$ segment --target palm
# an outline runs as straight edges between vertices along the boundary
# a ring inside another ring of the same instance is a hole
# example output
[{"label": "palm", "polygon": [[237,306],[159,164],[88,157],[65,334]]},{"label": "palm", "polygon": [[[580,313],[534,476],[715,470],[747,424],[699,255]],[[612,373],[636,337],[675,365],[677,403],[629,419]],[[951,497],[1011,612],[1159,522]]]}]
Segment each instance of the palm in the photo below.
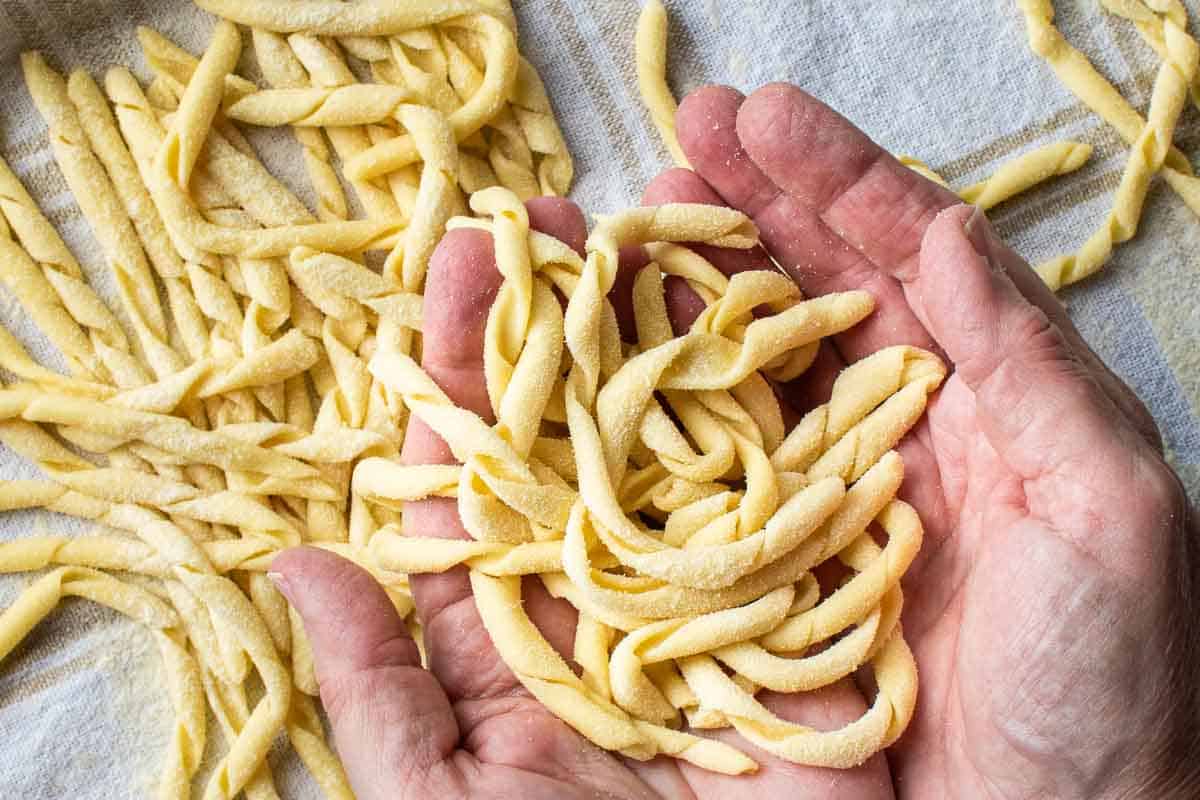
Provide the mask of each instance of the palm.
[{"label": "palm", "polygon": [[[1141,653],[1128,645],[1143,636],[1146,607],[1139,610],[1131,583],[1114,577],[1113,553],[1094,545],[1104,507],[1130,491],[1119,465],[1096,453],[1086,492],[1066,491],[1061,469],[1071,467],[1072,452],[1056,453],[1057,440],[1032,436],[1020,446],[1039,451],[1060,469],[1031,481],[996,451],[970,390],[954,375],[931,406],[910,450],[927,450],[937,474],[910,471],[910,480],[943,487],[943,492],[918,499],[927,529],[927,546],[906,579],[905,630],[919,664],[924,689],[917,716],[893,758],[894,778],[913,796],[1068,796],[1074,790],[1091,797],[1112,773],[1113,759],[1129,753],[1146,731],[1135,724],[1118,733],[1097,723],[1122,708],[1139,691]],[[1132,547],[1127,565],[1149,560],[1157,543],[1150,539]]]}]

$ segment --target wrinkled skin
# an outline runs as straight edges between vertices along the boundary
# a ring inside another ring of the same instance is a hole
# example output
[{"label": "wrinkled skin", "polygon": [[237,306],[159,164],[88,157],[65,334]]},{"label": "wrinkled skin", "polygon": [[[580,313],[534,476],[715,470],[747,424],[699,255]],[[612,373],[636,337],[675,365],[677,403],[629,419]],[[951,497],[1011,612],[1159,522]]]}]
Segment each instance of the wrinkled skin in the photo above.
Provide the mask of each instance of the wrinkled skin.
[{"label": "wrinkled skin", "polygon": [[[757,774],[730,779],[662,758],[643,764],[599,751],[538,705],[499,660],[478,617],[463,570],[411,579],[430,654],[430,671],[420,668],[416,648],[380,590],[363,571],[325,552],[300,548],[278,556],[272,571],[305,620],[339,751],[360,798],[490,797],[757,798],[782,796],[836,798],[1188,797],[1188,766],[1197,763],[1191,728],[1197,718],[1195,540],[1186,497],[1163,457],[1156,429],[1143,406],[1083,343],[1061,306],[1021,259],[994,237],[986,221],[942,189],[907,170],[834,112],[794,87],[778,84],[744,98],[729,88],[705,87],[686,98],[677,117],[680,140],[696,173],[670,169],[648,187],[645,202],[723,202],[753,217],[770,253],[810,296],[858,287],[874,293],[879,307],[865,323],[826,346],[809,374],[779,391],[800,411],[822,401],[839,367],[890,344],[905,343],[932,349],[946,358],[953,372],[901,449],[907,466],[903,497],[916,506],[927,528],[923,550],[905,579],[904,629],[919,664],[921,689],[914,723],[894,749],[849,772],[810,768],[779,761],[727,732],[709,733],[746,749],[762,766]],[[488,416],[481,355],[485,315],[499,282],[487,234],[458,230],[445,237],[432,262],[426,297],[424,366],[457,403]],[[821,728],[834,728],[862,714],[867,704],[855,683],[846,680],[817,693],[762,698],[778,715]],[[571,654],[572,610],[527,578],[524,597],[530,614],[560,652]],[[567,201],[539,200],[530,203],[531,224],[579,249],[585,236],[582,215]],[[409,507],[404,517],[409,535],[466,537],[451,501],[434,500]],[[443,441],[414,419],[402,455],[408,464],[451,461]],[[677,329],[687,325],[699,306],[684,284],[671,282],[667,295]],[[704,250],[725,272],[768,266],[763,252],[733,253]],[[633,268],[639,253],[622,254]]]}]

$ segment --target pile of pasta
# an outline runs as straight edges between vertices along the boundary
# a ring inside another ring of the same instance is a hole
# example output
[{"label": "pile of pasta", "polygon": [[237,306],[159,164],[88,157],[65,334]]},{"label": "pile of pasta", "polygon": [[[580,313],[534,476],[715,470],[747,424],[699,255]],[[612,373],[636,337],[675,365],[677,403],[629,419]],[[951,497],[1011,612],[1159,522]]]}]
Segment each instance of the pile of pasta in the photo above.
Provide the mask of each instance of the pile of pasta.
[{"label": "pile of pasta", "polygon": [[[469,541],[408,538],[389,526],[376,533],[369,546],[383,570],[435,573],[465,563],[484,624],[506,664],[537,699],[595,743],[637,759],[667,754],[730,775],[755,769],[755,763],[733,747],[683,730],[732,726],[750,741],[792,762],[833,767],[853,767],[896,739],[912,717],[917,672],[899,625],[901,577],[919,549],[922,525],[913,509],[896,497],[904,467],[893,447],[920,417],[946,372],[936,356],[912,347],[887,348],[845,369],[826,403],[807,414],[789,433],[769,376],[795,381],[814,360],[820,339],[847,330],[874,310],[870,294],[852,291],[804,300],[791,280],[775,271],[751,271],[728,278],[682,242],[746,249],[758,243],[753,223],[736,210],[696,205],[645,207],[598,218],[583,260],[563,243],[530,230],[523,205],[502,188],[472,195],[475,218],[455,218],[450,224],[490,230],[504,280],[488,320],[483,361],[495,424],[454,405],[409,355],[378,352],[369,369],[445,440],[462,466],[406,466],[369,458],[355,468],[354,488],[370,502],[401,503],[437,495],[455,497]],[[845,677],[869,663],[879,690],[865,716],[838,731],[819,731],[778,718],[753,698],[756,690],[811,691]],[[579,676],[548,643],[521,609],[521,575],[538,575],[552,595],[567,599],[580,614],[572,652]],[[653,260],[633,280],[637,343],[623,345],[608,294],[617,277],[620,247],[645,245]],[[682,277],[708,304],[685,334],[674,336],[663,295],[663,275]],[[823,597],[812,570],[834,558],[853,575]],[[886,534],[886,547],[876,543],[873,522]]]},{"label": "pile of pasta", "polygon": [[[466,197],[493,186],[519,198],[567,192],[574,169],[539,76],[517,49],[515,22],[507,1],[435,4],[201,3],[222,16],[201,59],[148,29],[138,33],[153,80],[144,86],[124,67],[112,67],[100,86],[83,70],[64,78],[33,52],[21,60],[28,89],[46,124],[53,156],[103,254],[116,305],[109,304],[9,166],[0,161],[0,282],[63,359],[61,372],[38,363],[14,335],[0,328],[0,442],[39,468],[43,479],[0,481],[0,511],[37,508],[74,516],[95,527],[87,535],[49,534],[41,526],[0,544],[0,571],[12,573],[46,569],[0,617],[0,657],[6,656],[64,597],[82,597],[118,610],[149,629],[161,653],[175,719],[158,791],[162,797],[189,797],[209,739],[224,739],[204,796],[276,797],[267,751],[283,733],[328,797],[352,797],[342,767],[324,740],[311,657],[299,620],[264,573],[276,552],[306,542],[333,549],[374,570],[403,616],[413,617],[406,577],[380,570],[367,548],[374,533],[401,515],[350,491],[354,465],[365,458],[396,458],[410,412],[402,396],[368,371],[372,354],[419,355],[424,271],[450,217],[467,212]],[[291,126],[317,203],[312,211],[266,169],[242,131],[248,126]],[[245,41],[235,22],[244,23],[265,87],[233,73]]]}]

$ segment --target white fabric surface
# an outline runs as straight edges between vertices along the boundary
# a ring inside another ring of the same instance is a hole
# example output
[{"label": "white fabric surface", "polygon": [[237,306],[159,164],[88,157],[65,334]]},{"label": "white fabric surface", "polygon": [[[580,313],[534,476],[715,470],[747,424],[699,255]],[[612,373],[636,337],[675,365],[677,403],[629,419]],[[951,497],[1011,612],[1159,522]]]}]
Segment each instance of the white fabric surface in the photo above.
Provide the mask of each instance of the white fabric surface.
[{"label": "white fabric surface", "polygon": [[[1076,102],[1026,46],[1023,25],[1014,3],[985,0],[870,3],[859,0],[816,0],[793,4],[723,0],[678,0],[667,4],[672,14],[671,79],[678,94],[707,82],[726,82],[747,91],[769,80],[791,80],[832,104],[889,148],[921,157],[958,186],[980,179],[1012,155],[1064,137],[1092,142],[1097,151],[1085,169],[992,212],[1000,232],[1035,262],[1080,244],[1105,212],[1123,164],[1125,147],[1111,130]],[[156,653],[145,635],[110,611],[70,602],[0,667],[0,797],[121,798],[149,795],[171,719]],[[1200,488],[1200,388],[1198,287],[1200,223],[1163,185],[1155,186],[1138,240],[1122,248],[1102,275],[1064,293],[1078,324],[1106,361],[1137,389],[1162,427],[1173,460],[1194,498]],[[632,49],[636,0],[517,0],[524,52],[540,68],[577,161],[575,197],[589,213],[635,204],[644,185],[668,160],[637,98]],[[184,0],[0,0],[0,150],[24,179],[100,286],[108,286],[98,252],[46,148],[44,129],[22,84],[17,56],[22,49],[40,47],[60,70],[85,66],[99,76],[109,63],[129,64],[145,77],[133,28],[148,23],[198,53],[213,21]],[[1128,23],[1103,15],[1095,2],[1060,2],[1060,27],[1138,107],[1145,108],[1156,62]],[[51,366],[62,364],[1,292],[0,320]],[[42,513],[0,516],[0,539],[26,535],[37,525],[55,531],[76,529],[71,522]],[[283,797],[318,796],[291,763],[279,773]],[[1181,150],[1192,153],[1200,142],[1200,114],[1189,108],[1176,137]],[[264,149],[269,165],[284,177],[294,176],[295,154],[268,144]],[[0,478],[34,477],[35,469],[0,449]],[[0,606],[9,604],[27,579],[0,578]]]}]

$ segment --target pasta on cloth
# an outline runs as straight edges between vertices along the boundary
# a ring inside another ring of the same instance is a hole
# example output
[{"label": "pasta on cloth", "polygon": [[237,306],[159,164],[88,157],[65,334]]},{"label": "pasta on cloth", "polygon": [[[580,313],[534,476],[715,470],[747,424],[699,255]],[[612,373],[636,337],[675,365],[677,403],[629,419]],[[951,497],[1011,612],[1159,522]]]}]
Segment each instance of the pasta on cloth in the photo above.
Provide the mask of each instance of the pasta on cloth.
[{"label": "pasta on cloth", "polygon": [[[29,89],[48,127],[55,158],[104,250],[123,315],[111,313],[15,175],[3,169],[3,279],[67,359],[68,375],[39,366],[14,336],[0,336],[0,362],[17,380],[0,388],[0,440],[41,469],[46,480],[0,482],[0,509],[43,508],[94,522],[92,536],[31,535],[0,544],[0,570],[50,570],[0,615],[0,653],[7,654],[66,596],[84,596],[142,622],[158,643],[177,720],[158,787],[162,796],[188,797],[208,740],[206,705],[217,718],[226,747],[205,783],[208,798],[273,796],[267,751],[282,732],[329,796],[351,791],[316,717],[316,680],[301,624],[266,576],[274,552],[306,542],[329,548],[371,570],[420,637],[405,575],[467,564],[482,616],[505,661],[536,698],[600,746],[642,759],[665,753],[731,775],[756,768],[740,750],[688,731],[729,725],[773,753],[803,763],[850,768],[896,739],[914,712],[917,673],[899,626],[900,579],[921,543],[920,520],[896,495],[904,469],[894,448],[945,375],[935,356],[910,348],[889,348],[845,370],[826,403],[788,432],[769,377],[801,379],[822,338],[849,329],[874,308],[862,291],[805,299],[782,273],[754,272],[726,277],[682,242],[746,249],[758,243],[755,227],[737,211],[687,204],[636,209],[597,219],[585,257],[529,227],[524,198],[567,190],[573,168],[536,73],[519,57],[506,5],[480,3],[419,17],[314,1],[281,18],[272,4],[207,5],[255,28],[251,39],[270,89],[233,75],[244,41],[236,25],[221,20],[199,60],[148,28],[138,36],[157,78],[147,86],[117,66],[98,84],[82,70],[64,78],[33,52],[21,61]],[[422,294],[428,260],[445,230],[468,225],[490,232],[504,280],[488,321],[484,368],[496,424],[454,406],[419,366]],[[805,692],[834,682],[869,664],[880,687],[871,710],[846,729],[826,733],[781,721],[753,699],[758,687]],[[320,204],[314,214],[264,168],[235,123],[292,129]],[[546,642],[521,609],[522,575],[534,575],[580,610],[575,671]],[[404,538],[399,527],[405,503],[436,495],[455,497],[472,542]],[[609,299],[623,245],[644,245],[653,258],[633,283],[637,342],[623,344]],[[396,460],[410,414],[444,436],[462,466],[409,467]],[[665,274],[685,279],[708,306],[683,336],[671,331],[662,288]],[[811,570],[836,558],[855,576],[823,597]],[[337,152],[366,218],[354,219],[331,155]],[[368,62],[376,83],[358,83],[344,53]]]},{"label": "pasta on cloth", "polygon": [[[0,441],[42,473],[38,479],[0,481],[0,511],[43,508],[95,526],[86,536],[36,529],[0,543],[0,573],[41,572],[0,616],[0,659],[8,656],[65,597],[82,597],[120,612],[149,632],[163,664],[165,694],[174,717],[156,785],[159,796],[222,798],[279,796],[269,750],[283,736],[328,798],[353,796],[341,765],[323,735],[311,652],[300,621],[265,574],[279,550],[307,542],[355,561],[378,579],[420,643],[407,575],[466,566],[482,618],[505,663],[544,706],[600,746],[640,760],[663,754],[731,775],[757,767],[740,749],[701,734],[730,726],[745,740],[795,763],[851,768],[899,738],[916,707],[917,670],[903,636],[901,579],[922,544],[921,520],[897,495],[905,474],[897,446],[946,376],[938,357],[912,347],[889,347],[845,368],[827,400],[788,429],[772,381],[804,380],[822,338],[848,330],[872,312],[873,298],[859,291],[805,299],[784,275],[766,270],[726,276],[686,244],[755,247],[758,232],[743,214],[697,204],[636,208],[597,218],[583,255],[530,227],[524,200],[569,191],[575,170],[540,76],[519,50],[513,10],[506,0],[374,3],[197,1],[220,20],[200,58],[150,28],[137,30],[151,81],[114,65],[98,80],[81,69],[64,76],[33,52],[20,65],[55,162],[97,242],[113,289],[111,305],[10,166],[0,159],[0,282],[61,356],[62,372],[38,362],[18,337],[0,327]],[[1159,171],[1189,201],[1196,177],[1169,141],[1196,77],[1196,46],[1176,5],[1110,1],[1164,58],[1147,120],[1115,101],[1053,27],[1049,2],[1021,2],[1034,46],[1080,95],[1095,99],[1133,149],[1112,212],[1083,249],[1040,270],[1053,287],[1090,275],[1135,231],[1150,178]],[[448,228],[475,227],[491,234],[503,282],[487,321],[483,368],[495,422],[454,406],[420,365],[425,279],[431,254]],[[758,691],[810,692],[866,667],[878,687],[864,716],[834,732],[780,720],[754,698]],[[959,194],[986,209],[1085,163],[1092,147],[1064,140],[1019,156]],[[666,70],[667,17],[651,0],[636,33],[638,80],[648,109],[679,163]],[[521,577],[533,576],[580,612],[570,664],[549,645],[521,608]],[[287,130],[315,199],[311,208],[260,161],[246,126]],[[471,541],[405,537],[405,504],[436,496],[454,498]],[[623,342],[608,295],[618,278],[620,248],[637,245],[650,257],[633,279],[634,342]],[[412,415],[446,439],[460,465],[406,466],[397,458]],[[665,277],[683,279],[706,306],[686,332],[673,331],[663,294]],[[233,72],[248,44],[263,85]],[[822,587],[814,571],[836,561],[846,579]],[[944,183],[933,170],[910,158],[910,167]]]}]

